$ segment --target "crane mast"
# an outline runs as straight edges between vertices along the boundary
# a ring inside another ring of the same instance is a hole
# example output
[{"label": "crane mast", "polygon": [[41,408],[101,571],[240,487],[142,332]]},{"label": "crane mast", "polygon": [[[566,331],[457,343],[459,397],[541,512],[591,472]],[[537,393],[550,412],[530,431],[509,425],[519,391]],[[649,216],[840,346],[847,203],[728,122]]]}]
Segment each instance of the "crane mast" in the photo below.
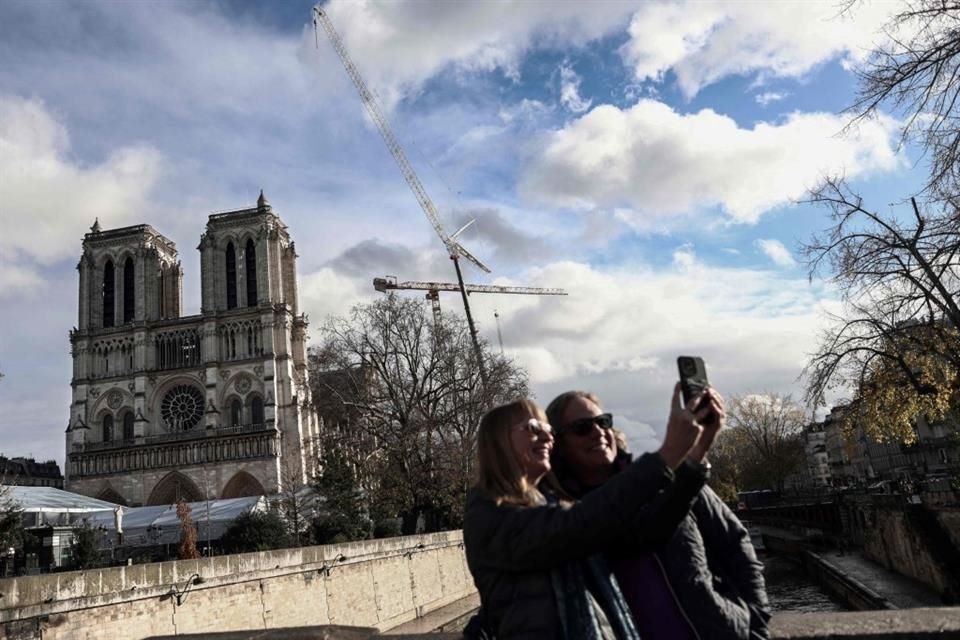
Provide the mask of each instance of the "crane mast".
[{"label": "crane mast", "polygon": [[[468,251],[456,240],[456,236],[462,229],[452,237],[447,234],[442,225],[437,210],[388,124],[376,100],[350,56],[343,42],[326,13],[318,7],[314,7],[315,22],[321,25],[359,94],[362,102],[401,171],[404,178],[435,231],[442,241],[455,267],[458,280],[462,286],[463,280],[458,257],[463,256],[483,270],[489,273],[489,269]],[[461,294],[482,382],[486,385],[488,378],[476,329],[470,310],[466,291],[461,288]]]}]

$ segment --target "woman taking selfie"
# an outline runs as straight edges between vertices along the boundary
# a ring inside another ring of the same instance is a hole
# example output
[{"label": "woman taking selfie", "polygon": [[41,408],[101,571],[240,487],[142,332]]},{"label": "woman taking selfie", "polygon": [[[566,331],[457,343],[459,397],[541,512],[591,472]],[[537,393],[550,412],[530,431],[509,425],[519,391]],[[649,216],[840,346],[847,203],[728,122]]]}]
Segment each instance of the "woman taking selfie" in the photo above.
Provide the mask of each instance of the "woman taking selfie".
[{"label": "woman taking selfie", "polygon": [[[762,570],[746,530],[737,518],[708,486],[704,486],[691,510],[671,537],[652,551],[644,540],[637,548],[607,554],[622,594],[632,613],[636,627],[644,640],[748,640],[768,637],[767,624],[770,616]],[[630,466],[631,459],[613,426],[612,414],[603,412],[598,396],[584,391],[569,391],[555,398],[548,407],[547,414],[555,429],[555,445],[552,451],[554,472],[565,493],[577,499],[585,499]],[[722,397],[711,389],[706,392],[711,399],[713,415],[707,419],[704,432],[687,456],[684,466],[707,467],[706,454],[724,418]]]},{"label": "woman taking selfie", "polygon": [[478,485],[469,493],[464,528],[467,561],[480,595],[483,624],[497,639],[546,639],[637,638],[636,632],[625,611],[623,597],[601,562],[581,561],[603,550],[657,546],[669,539],[703,485],[706,476],[686,471],[674,474],[702,433],[708,407],[698,414],[682,408],[676,388],[664,443],[656,453],[644,455],[578,503],[571,503],[549,473],[553,434],[542,410],[531,400],[520,400],[491,410],[481,420],[478,438]]}]

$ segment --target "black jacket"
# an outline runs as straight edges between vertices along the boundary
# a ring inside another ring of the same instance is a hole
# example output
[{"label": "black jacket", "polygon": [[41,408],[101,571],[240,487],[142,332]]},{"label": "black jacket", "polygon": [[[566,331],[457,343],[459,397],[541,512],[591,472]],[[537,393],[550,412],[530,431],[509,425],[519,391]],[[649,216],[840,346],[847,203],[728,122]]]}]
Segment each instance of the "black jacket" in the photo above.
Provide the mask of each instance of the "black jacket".
[{"label": "black jacket", "polygon": [[768,637],[767,625],[770,615],[762,564],[758,559],[746,528],[710,487],[704,486],[690,513],[667,543],[655,552],[678,603],[701,640],[748,640]]},{"label": "black jacket", "polygon": [[[684,615],[700,640],[755,640],[768,637],[767,625],[770,615],[762,564],[758,560],[747,530],[736,516],[708,486],[703,486],[689,513],[682,521],[674,533],[654,554],[664,573],[666,584]],[[585,499],[601,489],[590,489],[579,485],[574,478],[560,478],[565,489],[575,497]],[[617,466],[626,470],[631,466],[629,453],[618,457]],[[646,553],[644,540],[626,554]],[[623,550],[609,555],[623,555]]]},{"label": "black jacket", "polygon": [[705,481],[705,476],[688,473],[674,474],[656,454],[648,454],[629,465],[618,475],[568,509],[557,506],[523,507],[495,503],[475,490],[469,494],[464,524],[464,538],[467,561],[480,595],[485,626],[500,640],[560,638],[559,618],[549,571],[567,561],[611,549],[654,548],[670,539],[678,523],[683,520]]}]

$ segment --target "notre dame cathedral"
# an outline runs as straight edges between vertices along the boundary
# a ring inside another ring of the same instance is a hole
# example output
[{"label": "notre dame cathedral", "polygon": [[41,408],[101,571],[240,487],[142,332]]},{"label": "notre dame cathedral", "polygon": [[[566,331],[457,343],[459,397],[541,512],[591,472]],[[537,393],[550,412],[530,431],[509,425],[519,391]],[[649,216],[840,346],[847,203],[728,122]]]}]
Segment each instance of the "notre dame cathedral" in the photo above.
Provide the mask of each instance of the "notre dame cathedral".
[{"label": "notre dame cathedral", "polygon": [[84,237],[79,270],[79,321],[70,335],[73,361],[72,400],[66,438],[65,486],[68,490],[126,505],[170,504],[181,497],[189,501],[276,493],[287,483],[301,483],[310,475],[318,424],[310,402],[305,346],[307,319],[298,310],[295,248],[286,227],[261,193],[256,207],[210,215],[198,248],[201,254],[201,314],[181,317],[182,272],[175,244],[146,224],[102,231],[97,223]]}]

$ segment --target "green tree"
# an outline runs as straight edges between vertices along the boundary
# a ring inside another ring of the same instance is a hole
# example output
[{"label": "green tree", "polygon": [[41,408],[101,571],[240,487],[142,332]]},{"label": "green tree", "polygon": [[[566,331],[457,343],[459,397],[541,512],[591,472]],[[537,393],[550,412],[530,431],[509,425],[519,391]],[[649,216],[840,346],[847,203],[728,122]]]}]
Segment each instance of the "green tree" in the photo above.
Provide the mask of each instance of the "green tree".
[{"label": "green tree", "polygon": [[363,494],[352,467],[343,449],[337,446],[337,442],[327,437],[322,458],[323,466],[315,481],[314,486],[323,504],[311,525],[312,535],[316,542],[322,544],[367,538],[370,530],[369,519],[365,513]]},{"label": "green tree", "polygon": [[286,525],[281,517],[273,511],[257,511],[251,510],[239,516],[225,532],[220,541],[225,551],[229,553],[239,553],[257,551],[264,551],[281,548],[288,546],[289,540]]},{"label": "green tree", "polygon": [[71,542],[71,554],[73,566],[77,569],[86,569],[94,567],[98,565],[100,556],[99,547],[99,532],[84,522],[82,526],[78,527],[73,530],[73,538]]},{"label": "green tree", "polygon": [[21,545],[23,537],[22,510],[17,502],[12,499],[7,485],[0,484],[0,551],[12,547],[16,548]]}]

